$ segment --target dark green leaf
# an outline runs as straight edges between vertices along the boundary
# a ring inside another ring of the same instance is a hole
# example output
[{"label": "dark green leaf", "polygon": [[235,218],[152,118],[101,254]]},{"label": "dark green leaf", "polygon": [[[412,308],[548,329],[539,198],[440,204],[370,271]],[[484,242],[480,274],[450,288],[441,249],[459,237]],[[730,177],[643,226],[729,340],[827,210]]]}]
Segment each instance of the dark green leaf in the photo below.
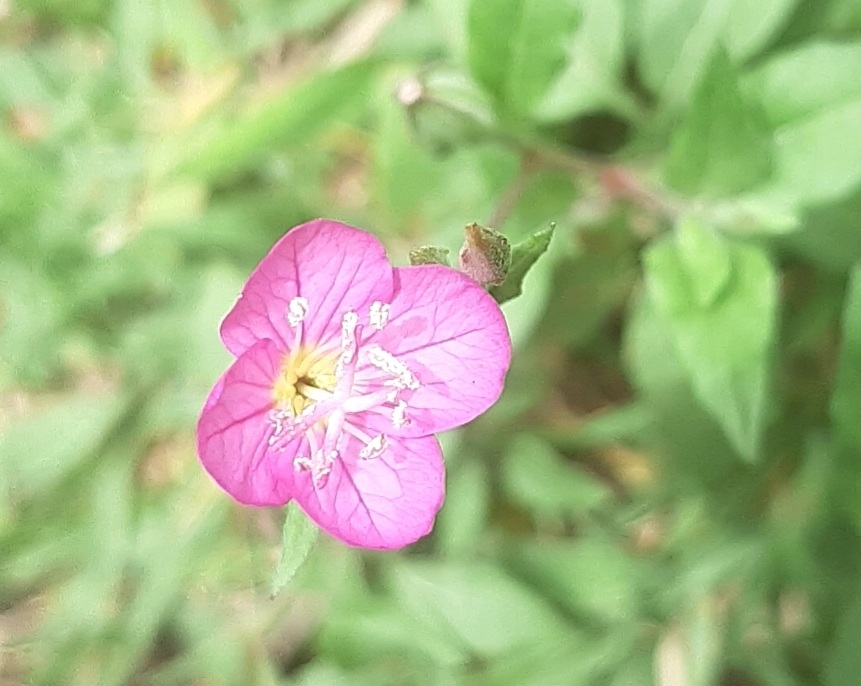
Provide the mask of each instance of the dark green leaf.
[{"label": "dark green leaf", "polygon": [[838,627],[837,632],[827,657],[823,682],[824,686],[856,686],[861,668],[861,593],[856,593],[855,599],[847,609]]},{"label": "dark green leaf", "polygon": [[490,288],[490,293],[500,304],[517,297],[521,294],[523,281],[529,271],[537,261],[548,249],[555,229],[555,224],[537,231],[527,238],[514,246],[511,251],[511,261],[507,276],[503,285]]},{"label": "dark green leaf", "polygon": [[837,453],[835,468],[838,476],[836,483],[839,504],[851,517],[857,528],[861,529],[861,501],[858,496],[861,485],[861,420],[861,323],[861,268],[856,268],[851,275],[842,322],[842,342],[838,364],[836,385],[830,407]]}]

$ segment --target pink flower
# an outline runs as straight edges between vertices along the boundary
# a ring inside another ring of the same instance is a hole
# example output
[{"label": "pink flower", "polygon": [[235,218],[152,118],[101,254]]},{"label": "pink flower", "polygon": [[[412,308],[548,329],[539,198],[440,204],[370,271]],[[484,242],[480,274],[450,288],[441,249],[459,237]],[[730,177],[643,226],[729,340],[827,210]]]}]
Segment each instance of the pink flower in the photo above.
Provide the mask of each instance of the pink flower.
[{"label": "pink flower", "polygon": [[370,234],[333,221],[316,220],[294,228],[276,244],[251,275],[239,299],[221,325],[221,338],[236,359],[214,387],[204,406],[197,428],[197,447],[202,464],[219,485],[241,504],[281,507],[293,498],[323,530],[351,545],[382,549],[400,548],[429,533],[444,495],[444,465],[435,433],[467,423],[493,404],[501,392],[511,353],[506,323],[495,301],[470,278],[451,268],[435,265],[392,268],[379,241]]}]

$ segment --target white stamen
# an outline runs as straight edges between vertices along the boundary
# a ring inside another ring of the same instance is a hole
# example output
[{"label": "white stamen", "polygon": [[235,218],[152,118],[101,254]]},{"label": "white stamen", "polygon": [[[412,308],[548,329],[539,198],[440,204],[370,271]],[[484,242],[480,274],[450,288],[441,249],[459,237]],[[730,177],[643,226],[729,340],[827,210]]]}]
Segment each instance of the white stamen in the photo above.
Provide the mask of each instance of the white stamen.
[{"label": "white stamen", "polygon": [[357,344],[355,332],[358,322],[358,318],[355,312],[349,311],[343,315],[342,322],[341,352],[336,364],[336,368],[335,373],[338,378],[342,376],[344,368],[353,361],[357,348]]},{"label": "white stamen", "polygon": [[359,455],[360,459],[373,459],[382,454],[387,445],[387,438],[384,434],[380,434],[369,440],[367,444],[360,450]]},{"label": "white stamen", "polygon": [[308,312],[309,305],[307,299],[300,296],[296,296],[290,300],[288,307],[287,320],[291,327],[295,328],[298,324],[304,320]]},{"label": "white stamen", "polygon": [[331,472],[333,463],[339,456],[338,451],[332,450],[327,453],[321,449],[317,449],[314,453],[313,457],[298,455],[294,458],[293,463],[295,471],[299,472],[310,471],[314,482],[315,487],[321,488],[326,485],[328,477]]},{"label": "white stamen", "polygon": [[374,345],[369,348],[367,352],[369,362],[380,370],[392,375],[394,378],[385,382],[384,385],[393,386],[398,389],[404,389],[417,390],[420,386],[419,381],[403,362],[399,360],[390,353],[384,350],[379,345]]},{"label": "white stamen", "polygon": [[369,317],[371,326],[377,330],[382,330],[388,321],[390,305],[375,300],[370,307],[370,313]]},{"label": "white stamen", "polygon": [[409,421],[406,416],[407,403],[400,399],[392,412],[392,423],[395,429],[399,429],[409,424]]},{"label": "white stamen", "polygon": [[[281,409],[272,409],[269,414],[269,419],[273,426],[273,432],[269,437],[267,442],[270,447],[274,447],[278,443],[285,443],[295,437],[297,432],[298,426],[291,414]],[[282,444],[280,449],[284,449]]]}]

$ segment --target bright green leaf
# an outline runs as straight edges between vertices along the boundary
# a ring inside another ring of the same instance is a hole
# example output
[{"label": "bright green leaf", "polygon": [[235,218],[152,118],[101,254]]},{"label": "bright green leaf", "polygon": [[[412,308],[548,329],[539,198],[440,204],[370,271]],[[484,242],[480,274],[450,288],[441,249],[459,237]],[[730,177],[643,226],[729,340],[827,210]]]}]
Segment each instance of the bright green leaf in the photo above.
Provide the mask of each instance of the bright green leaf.
[{"label": "bright green leaf", "polygon": [[694,93],[688,110],[674,135],[666,165],[665,174],[668,184],[687,194],[729,195],[753,187],[769,175],[772,164],[772,148],[771,135],[757,106],[746,101],[740,92],[734,72],[725,55],[719,51]]},{"label": "bright green leaf", "polygon": [[[678,242],[667,236],[652,245],[645,255],[647,287],[657,309],[666,319],[675,345],[690,377],[693,389],[702,404],[720,424],[737,451],[748,461],[757,458],[761,434],[765,424],[770,358],[777,318],[777,279],[773,267],[761,250],[753,246],[737,243],[727,245],[732,262],[732,274],[721,296],[709,305],[702,305],[694,281],[700,277],[715,282],[714,274],[692,273]],[[702,263],[698,267],[725,272],[725,265]]]},{"label": "bright green leaf", "polygon": [[282,530],[282,552],[271,583],[271,595],[275,596],[280,590],[292,580],[309,555],[318,539],[320,529],[307,516],[294,501],[290,501],[285,509],[285,518]]},{"label": "bright green leaf", "polygon": [[716,231],[700,224],[696,219],[682,218],[676,225],[676,243],[682,263],[687,271],[697,303],[701,308],[707,308],[718,299],[730,278],[732,267],[730,250],[725,241]]},{"label": "bright green leaf", "polygon": [[776,163],[777,173],[774,185],[806,205],[820,204],[844,198],[861,185],[861,116],[861,96],[853,100],[821,111],[815,115],[784,126],[776,133]]},{"label": "bright green leaf", "polygon": [[782,124],[802,119],[824,109],[858,99],[861,94],[861,43],[833,43],[815,42],[806,44],[772,58],[743,79],[742,83],[746,92],[758,98],[771,124]]},{"label": "bright green leaf", "polygon": [[799,0],[763,0],[753,3],[748,0],[732,0],[723,23],[721,33],[721,40],[734,63],[740,63],[754,56],[776,36],[790,18]]}]

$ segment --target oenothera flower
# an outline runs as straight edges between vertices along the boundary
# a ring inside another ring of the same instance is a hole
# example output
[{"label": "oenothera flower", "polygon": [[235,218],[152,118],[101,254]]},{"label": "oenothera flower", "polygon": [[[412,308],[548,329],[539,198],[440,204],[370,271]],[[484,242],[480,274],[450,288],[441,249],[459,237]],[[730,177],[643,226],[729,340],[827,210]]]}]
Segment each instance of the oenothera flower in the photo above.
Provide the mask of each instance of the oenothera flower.
[{"label": "oenothera flower", "polygon": [[204,467],[221,487],[241,504],[278,507],[293,499],[322,529],[351,545],[387,549],[405,546],[429,532],[444,495],[444,470],[440,448],[434,434],[466,423],[488,408],[499,396],[510,359],[510,339],[499,306],[477,283],[456,270],[438,265],[392,268],[379,241],[366,232],[332,221],[316,220],[290,230],[259,263],[221,327],[221,339],[236,359],[210,393],[197,426],[198,453]]}]

